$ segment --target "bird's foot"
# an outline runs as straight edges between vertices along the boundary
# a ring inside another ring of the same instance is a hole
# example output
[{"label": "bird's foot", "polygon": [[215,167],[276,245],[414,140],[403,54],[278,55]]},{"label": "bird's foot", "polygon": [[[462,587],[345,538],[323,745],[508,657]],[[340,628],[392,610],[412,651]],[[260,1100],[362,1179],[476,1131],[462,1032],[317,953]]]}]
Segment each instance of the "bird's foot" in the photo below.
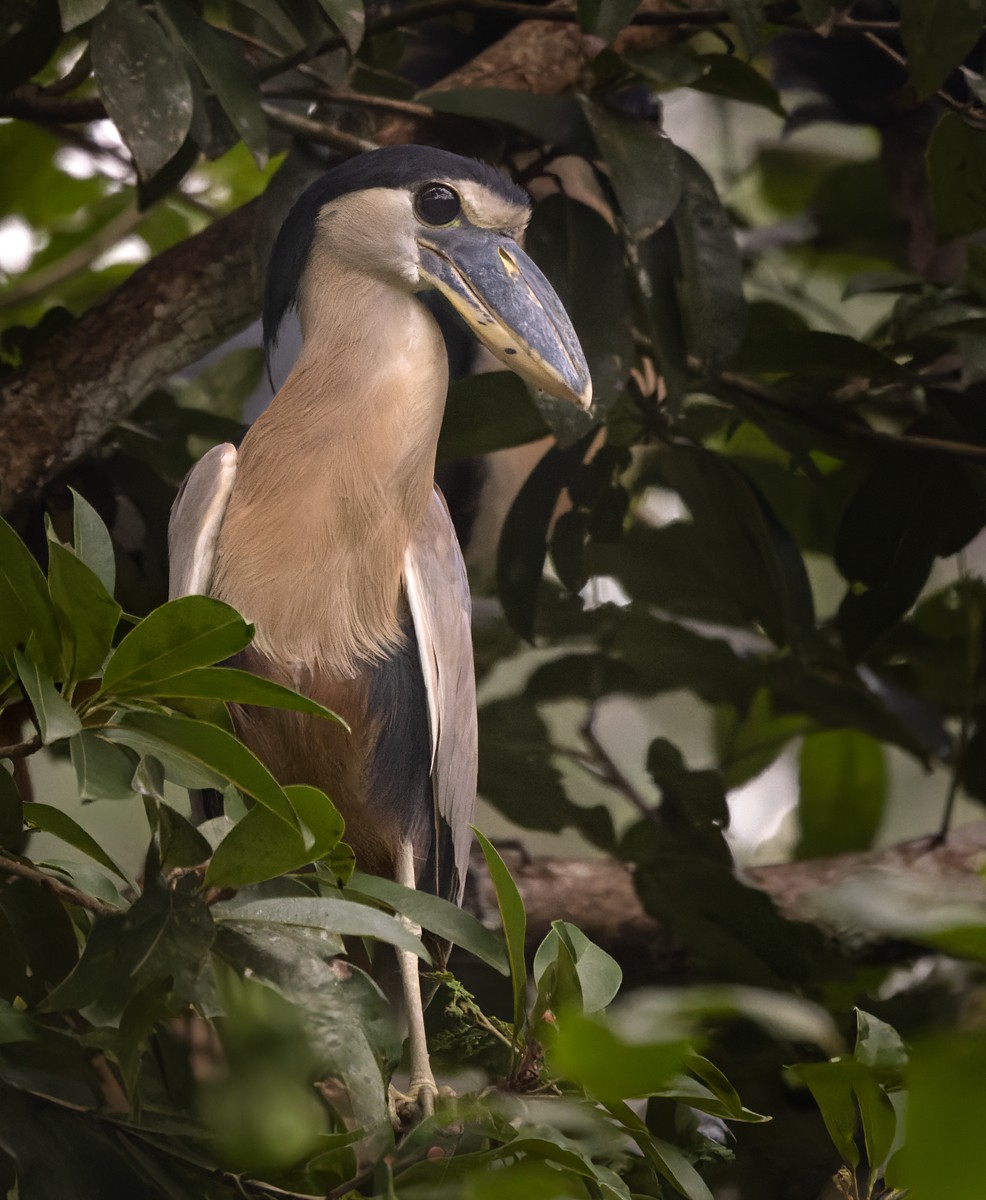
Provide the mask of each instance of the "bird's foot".
[{"label": "bird's foot", "polygon": [[388,1102],[392,1123],[396,1132],[405,1132],[422,1121],[434,1115],[437,1096],[454,1096],[450,1088],[438,1088],[433,1079],[428,1078],[420,1080],[412,1080],[406,1094],[398,1090],[392,1083],[389,1088]]}]

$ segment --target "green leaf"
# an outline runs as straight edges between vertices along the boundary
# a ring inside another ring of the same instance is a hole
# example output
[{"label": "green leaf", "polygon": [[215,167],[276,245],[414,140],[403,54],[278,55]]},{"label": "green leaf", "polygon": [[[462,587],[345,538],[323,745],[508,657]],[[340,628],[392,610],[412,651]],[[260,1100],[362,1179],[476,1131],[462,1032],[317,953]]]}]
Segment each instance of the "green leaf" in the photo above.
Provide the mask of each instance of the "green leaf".
[{"label": "green leaf", "polygon": [[497,558],[497,590],[508,621],[521,636],[532,642],[547,546],[548,530],[560,493],[575,478],[587,450],[589,438],[585,438],[564,450],[555,445],[543,456],[521,488],[503,524]]},{"label": "green leaf", "polygon": [[702,75],[688,85],[695,90],[762,107],[782,117],[787,115],[776,88],[750,63],[733,54],[710,54],[697,56]]},{"label": "green leaf", "polygon": [[862,1126],[870,1178],[876,1180],[891,1151],[897,1132],[897,1116],[892,1102],[873,1075],[858,1068],[853,1086]]},{"label": "green leaf", "polygon": [[97,576],[110,596],[114,595],[116,574],[115,557],[111,536],[100,516],[84,497],[70,487],[73,500],[73,537],[75,553]]},{"label": "green leaf", "polygon": [[705,565],[715,574],[723,591],[731,594],[748,620],[759,622],[776,645],[802,646],[814,633],[814,604],[801,551],[757,490],[729,461],[700,447],[675,446],[660,457],[660,473],[665,483],[680,494],[692,516]]},{"label": "green leaf", "polygon": [[149,754],[159,759],[167,768],[169,755],[176,750],[194,765],[235,784],[238,788],[256,799],[291,830],[299,830],[299,820],[287,790],[280,785],[256,756],[234,736],[209,723],[178,716],[130,710],[119,715],[112,724],[100,729],[101,736],[129,747],[141,755]]},{"label": "green leaf", "polygon": [[824,857],[870,848],[882,820],[887,791],[886,769],[882,744],[868,734],[855,730],[834,730],[808,734],[803,741],[800,760],[799,821],[802,829],[797,851],[798,858]]},{"label": "green leaf", "polygon": [[346,900],[322,897],[286,897],[259,901],[235,899],[214,908],[216,920],[231,919],[241,923],[246,921],[300,926],[315,930],[325,930],[347,937],[371,937],[410,951],[426,961],[430,959],[420,939],[411,933],[398,919],[375,908]]},{"label": "green leaf", "polygon": [[107,741],[94,731],[84,729],[70,740],[71,759],[75,770],[79,797],[83,800],[130,800],[137,797],[132,783],[138,760],[124,748]]},{"label": "green leaf", "polygon": [[906,53],[908,71],[919,100],[926,100],[942,85],[949,74],[960,65],[974,48],[982,35],[985,14],[982,0],[900,0],[900,34]]},{"label": "green leaf", "polygon": [[36,802],[24,802],[23,807],[24,823],[31,828],[52,834],[102,865],[112,872],[129,885],[131,881],[95,840],[92,836],[63,811],[50,805]]},{"label": "green leaf", "polygon": [[434,934],[468,951],[503,975],[509,974],[510,966],[504,942],[469,913],[447,900],[429,893],[408,888],[395,881],[354,871],[344,893],[359,898],[365,896],[382,902]]},{"label": "green leaf", "polygon": [[50,592],[62,634],[67,678],[73,681],[88,680],[99,673],[109,652],[122,610],[107,590],[98,576],[69,548],[54,540],[49,530],[48,553],[49,557],[48,576]]},{"label": "green leaf", "polygon": [[592,1014],[605,1008],[616,997],[622,982],[622,970],[614,958],[594,943],[579,929],[568,922],[555,920],[536,952],[533,967],[534,980],[539,983],[563,944],[571,958],[579,984],[582,1013]]},{"label": "green leaf", "polygon": [[96,16],[107,6],[109,0],[59,0],[62,30],[69,32]]},{"label": "green leaf", "polygon": [[[579,828],[593,843],[611,851],[616,841],[611,814],[604,805],[583,805],[570,798],[561,771],[556,763],[546,725],[535,704],[525,697],[511,697],[484,704],[479,713],[479,793],[509,819],[526,828],[558,832],[566,828]],[[586,682],[586,661],[580,657],[572,663],[573,673],[577,673],[582,684]],[[531,794],[537,794],[541,802],[536,806],[529,804]]]},{"label": "green leaf", "polygon": [[690,1200],[713,1200],[713,1195],[683,1152],[672,1144],[653,1135],[645,1123],[626,1103],[616,1101],[607,1105],[608,1109],[621,1123],[634,1139],[644,1155],[653,1165],[661,1176],[668,1180],[676,1190]]},{"label": "green leaf", "polygon": [[7,522],[0,518],[0,653],[10,664],[15,646],[26,647],[29,656],[45,666],[50,675],[58,677],[61,667],[61,639],[53,606],[46,581],[37,563],[24,544]]},{"label": "green leaf", "polygon": [[548,435],[549,429],[533,402],[526,386],[518,376],[510,371],[497,371],[472,375],[452,383],[450,387],[438,447],[438,458],[445,461],[466,458],[538,440]]},{"label": "green leaf", "polygon": [[641,0],[578,0],[577,8],[580,27],[587,33],[592,34],[609,42],[628,24],[639,6]]},{"label": "green leaf", "polygon": [[134,4],[114,5],[106,8],[95,21],[90,32],[90,46],[94,74],[108,113],[133,156],[140,177],[146,181],[163,168],[181,148],[191,127],[193,101],[191,85],[181,59],[157,22],[143,9]]},{"label": "green leaf", "polygon": [[114,1022],[141,991],[170,978],[171,1011],[175,1013],[194,1000],[201,1005],[203,998],[201,977],[216,930],[205,901],[191,890],[196,884],[190,878],[168,888],[153,869],[144,872],[144,890],[126,912],[96,918],[76,968],[43,1002],[42,1011],[54,1013],[81,1008],[95,1025]]},{"label": "green leaf", "polygon": [[986,1119],[986,1033],[977,1031],[949,1032],[926,1037],[914,1045],[908,1077],[907,1144],[900,1155],[899,1184],[908,1189],[909,1200],[943,1200],[945,1195],[956,1200],[973,1200],[981,1194],[983,1177],[982,1158],[975,1149],[979,1144]]},{"label": "green leaf", "polygon": [[249,644],[253,630],[233,608],[210,597],[196,595],[182,597],[167,603],[154,610],[128,633],[116,648],[106,667],[100,693],[119,695],[142,689],[195,668],[209,666],[231,656]]},{"label": "green leaf", "polygon": [[606,1024],[571,1014],[559,1024],[557,1039],[550,1056],[552,1065],[564,1078],[582,1086],[594,1097],[604,1102],[650,1095],[667,1086],[682,1069],[690,1050],[690,1043],[684,1039],[671,1037],[661,1041],[626,1040]]},{"label": "green leaf", "polygon": [[906,1049],[900,1034],[890,1025],[869,1013],[856,1008],[857,1034],[854,1056],[864,1066],[873,1070],[885,1086],[901,1087],[908,1058]]},{"label": "green leaf", "polygon": [[843,1160],[852,1170],[859,1165],[859,1151],[855,1141],[856,1113],[853,1086],[856,1068],[851,1059],[835,1059],[825,1063],[801,1063],[789,1068],[790,1072],[810,1090],[819,1108],[829,1136]]},{"label": "green leaf", "polygon": [[77,712],[59,693],[50,675],[23,654],[19,649],[14,649],[14,659],[18,675],[31,704],[42,742],[46,745],[78,733],[82,726]]},{"label": "green leaf", "polygon": [[585,148],[590,140],[583,115],[576,101],[570,97],[537,95],[526,91],[486,87],[480,88],[448,89],[427,91],[418,95],[417,100],[436,111],[489,121],[498,121],[518,128],[543,144],[574,149]]},{"label": "green leaf", "polygon": [[482,850],[495,890],[507,946],[513,993],[513,1036],[515,1044],[519,1041],[526,1019],[526,997],[527,975],[525,958],[526,914],[522,898],[509,872],[495,848],[481,832],[472,827]]},{"label": "green leaf", "polygon": [[128,694],[136,696],[146,694],[164,698],[210,698],[232,703],[268,706],[302,712],[345,723],[339,716],[315,701],[289,688],[241,669],[221,667],[199,667],[167,678],[129,687]]},{"label": "green leaf", "polygon": [[216,849],[206,873],[206,884],[223,887],[241,887],[296,870],[323,858],[335,848],[343,834],[344,824],[341,816],[323,792],[306,785],[290,785],[283,790],[302,822],[303,833],[287,825],[283,819],[264,808],[254,807],[230,831]]},{"label": "green leaf", "polygon": [[630,297],[622,243],[604,218],[584,204],[563,195],[553,195],[536,204],[524,245],[554,286],[574,326],[589,365],[593,386],[593,411],[599,415],[605,414],[624,387],[634,356]]},{"label": "green leaf", "polygon": [[957,113],[945,112],[932,134],[927,153],[927,166],[935,231],[941,242],[977,232],[986,226],[986,132],[968,125]]},{"label": "green leaf", "polygon": [[210,858],[212,851],[210,844],[189,821],[166,803],[161,802],[158,809],[159,819],[158,833],[160,844],[162,869],[166,872],[173,868],[187,868],[197,866]]},{"label": "green leaf", "polygon": [[350,52],[355,55],[363,39],[365,27],[365,15],[362,0],[319,0],[319,4],[345,40]]},{"label": "green leaf", "polygon": [[763,9],[765,0],[726,0],[725,6],[731,20],[738,30],[748,54],[754,54],[760,49],[763,43],[762,31],[765,21]]},{"label": "green leaf", "polygon": [[263,168],[268,158],[267,124],[261,105],[258,83],[249,68],[237,43],[204,21],[182,0],[157,0],[158,6],[184,43],[229,120],[252,154],[258,166]]},{"label": "green leaf", "polygon": [[746,307],[743,290],[743,270],[733,228],[711,180],[699,164],[688,154],[678,150],[682,186],[681,199],[674,213],[673,224],[679,251],[681,278],[679,293],[687,345],[709,375],[717,375],[741,347],[746,327]]},{"label": "green leaf", "polygon": [[649,236],[671,216],[679,201],[682,187],[681,160],[673,143],[649,124],[586,99],[583,103],[583,109],[608,168],[623,218],[632,237],[639,239]]}]

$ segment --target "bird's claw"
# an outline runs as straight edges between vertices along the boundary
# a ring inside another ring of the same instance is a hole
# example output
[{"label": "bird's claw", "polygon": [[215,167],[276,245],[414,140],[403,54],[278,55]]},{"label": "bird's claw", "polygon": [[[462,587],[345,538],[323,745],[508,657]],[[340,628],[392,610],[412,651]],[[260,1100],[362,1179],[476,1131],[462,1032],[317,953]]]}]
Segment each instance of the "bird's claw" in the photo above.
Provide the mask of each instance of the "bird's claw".
[{"label": "bird's claw", "polygon": [[418,1081],[412,1080],[407,1094],[402,1093],[392,1083],[389,1088],[388,1105],[393,1126],[396,1132],[405,1132],[422,1121],[434,1115],[437,1097],[442,1096],[451,1096],[455,1094],[448,1088],[439,1089],[432,1079]]}]

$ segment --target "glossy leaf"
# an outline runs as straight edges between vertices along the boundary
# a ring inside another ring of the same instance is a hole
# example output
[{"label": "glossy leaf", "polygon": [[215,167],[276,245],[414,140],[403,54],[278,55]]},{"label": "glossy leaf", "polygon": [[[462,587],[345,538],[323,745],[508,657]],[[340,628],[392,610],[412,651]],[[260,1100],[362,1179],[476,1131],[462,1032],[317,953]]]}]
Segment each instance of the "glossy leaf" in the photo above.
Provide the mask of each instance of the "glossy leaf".
[{"label": "glossy leaf", "polygon": [[971,52],[982,35],[984,19],[983,0],[900,0],[900,34],[906,53],[908,71],[919,100],[925,100],[943,84],[946,78]]},{"label": "glossy leaf", "polygon": [[622,983],[622,971],[619,965],[608,953],[588,939],[582,931],[568,922],[556,920],[536,952],[533,967],[534,980],[540,984],[563,946],[570,959],[578,984],[581,1011],[586,1014],[592,1014],[605,1008],[615,997]]},{"label": "glossy leaf", "polygon": [[640,239],[650,235],[671,216],[681,196],[682,181],[679,155],[672,142],[648,124],[586,99],[582,105],[600,150],[607,164],[623,218],[632,237]]},{"label": "glossy leaf", "polygon": [[50,592],[63,638],[66,673],[74,681],[88,680],[99,673],[109,652],[122,610],[98,577],[74,551],[49,537],[48,549],[49,561],[48,575]]},{"label": "glossy leaf", "polygon": [[108,5],[108,0],[59,0],[62,28],[66,32],[71,31],[99,14]]},{"label": "glossy leaf", "polygon": [[76,554],[99,578],[107,592],[112,597],[115,589],[116,575],[115,555],[111,536],[100,516],[84,497],[73,489],[69,489],[73,498],[73,545]]},{"label": "glossy leaf", "polygon": [[252,636],[252,629],[235,610],[217,600],[203,596],[185,596],[169,602],[154,610],[128,633],[116,648],[105,669],[101,689],[103,693],[119,695],[142,689],[195,668],[210,666],[236,653],[248,644]]},{"label": "glossy leaf", "polygon": [[349,881],[345,892],[357,898],[368,897],[381,901],[429,931],[468,951],[504,975],[509,973],[510,967],[504,942],[476,919],[473,915],[447,900],[429,893],[405,887],[395,881],[355,871]]},{"label": "glossy leaf", "polygon": [[353,54],[358,50],[363,38],[365,25],[365,16],[362,0],[319,0],[319,4],[344,38],[348,47]]},{"label": "glossy leaf", "polygon": [[232,735],[214,725],[178,716],[147,712],[131,711],[121,716],[118,722],[103,728],[100,732],[104,738],[131,748],[141,755],[148,754],[158,758],[167,767],[170,754],[177,752],[194,766],[204,770],[209,781],[197,786],[210,786],[217,776],[232,783],[257,800],[291,831],[299,830],[299,820],[286,789],[282,788],[258,758]]},{"label": "glossy leaf", "polygon": [[24,802],[23,807],[24,822],[30,828],[52,834],[102,865],[115,874],[126,883],[130,882],[126,874],[122,871],[89,833],[63,811],[50,805],[36,802]]},{"label": "glossy leaf", "polygon": [[14,662],[22,685],[31,705],[42,743],[46,745],[78,733],[82,726],[78,714],[69,702],[58,691],[50,675],[18,649],[14,651]]},{"label": "glossy leaf", "polygon": [[579,201],[560,195],[548,197],[536,205],[526,237],[525,247],[551,281],[571,319],[588,362],[593,385],[593,411],[600,415],[606,413],[625,386],[628,372],[635,358],[630,316],[631,304],[621,242],[602,216]]},{"label": "glossy leaf", "polygon": [[587,438],[567,449],[550,448],[537,464],[520,490],[502,527],[497,558],[497,589],[508,619],[517,632],[528,640],[533,639],[539,594],[547,549],[548,529],[561,491],[574,477],[587,450]]},{"label": "glossy leaf", "polygon": [[[267,125],[261,106],[258,88],[237,43],[206,22],[181,0],[158,0],[158,5],[185,45],[229,120],[252,154],[259,167],[264,167],[268,154]],[[351,6],[358,0],[350,0]]]},{"label": "glossy leaf", "polygon": [[927,155],[927,164],[935,231],[942,241],[975,233],[986,226],[986,160],[984,156],[986,132],[969,126],[957,113],[946,112],[941,118],[933,133]]},{"label": "glossy leaf", "polygon": [[[240,887],[291,872],[323,858],[333,850],[343,834],[344,820],[325,795],[316,788],[303,785],[290,785],[283,790],[301,824],[300,831],[268,808],[254,807],[233,827],[215,850],[205,878],[209,886]],[[238,785],[246,791],[251,791],[238,781]]]},{"label": "glossy leaf", "polygon": [[141,685],[130,685],[128,694],[136,696],[145,694],[165,698],[210,698],[229,703],[269,706],[306,713],[338,721],[342,720],[335,713],[307,697],[289,688],[246,671],[230,667],[199,667],[161,680],[151,680]]},{"label": "glossy leaf", "polygon": [[683,192],[673,220],[679,252],[681,276],[680,299],[687,346],[707,373],[715,376],[734,356],[742,343],[746,325],[746,307],[743,290],[743,270],[733,228],[708,175],[690,155],[678,151]]},{"label": "glossy leaf", "polygon": [[500,855],[484,835],[474,828],[474,832],[482,850],[494,887],[506,942],[509,961],[513,995],[513,1033],[515,1044],[519,1039],[526,1020],[526,983],[527,975],[525,958],[526,914],[522,898]]},{"label": "glossy leaf", "polygon": [[83,800],[129,800],[137,797],[133,782],[137,761],[134,755],[123,747],[108,741],[92,730],[84,729],[70,740],[71,759],[75,771],[79,797]]},{"label": "glossy leaf", "polygon": [[870,848],[882,820],[887,792],[887,778],[883,748],[877,740],[862,732],[851,730],[837,730],[807,734],[802,744],[800,763],[799,816],[801,835],[797,853],[800,858],[823,857]]},{"label": "glossy leaf", "polygon": [[11,662],[15,646],[27,647],[28,656],[45,666],[50,675],[58,675],[61,665],[61,640],[54,610],[45,578],[32,555],[7,522],[0,518],[0,653]]},{"label": "glossy leaf", "polygon": [[577,7],[580,27],[587,33],[592,34],[609,42],[629,23],[639,5],[640,0],[579,0]]},{"label": "glossy leaf", "polygon": [[414,935],[396,918],[366,905],[327,897],[290,897],[281,899],[242,902],[238,900],[227,902],[215,914],[220,921],[225,914],[238,922],[259,922],[300,926],[308,929],[325,930],[346,937],[371,937],[412,952],[428,962],[428,955],[419,938]]},{"label": "glossy leaf", "polygon": [[159,824],[158,833],[160,844],[162,868],[165,872],[173,868],[188,868],[197,866],[210,858],[212,850],[208,842],[188,820],[166,803],[159,803]]},{"label": "glossy leaf", "polygon": [[90,35],[90,47],[95,75],[108,112],[132,154],[141,178],[150,179],[179,151],[190,129],[193,105],[191,86],[182,61],[160,26],[148,12],[134,4],[118,5],[107,6],[94,23]]},{"label": "glossy leaf", "polygon": [[859,1164],[859,1150],[855,1142],[856,1108],[853,1087],[855,1068],[851,1060],[839,1059],[824,1063],[803,1063],[791,1067],[790,1072],[810,1090],[819,1108],[827,1130],[843,1161],[853,1169]]}]

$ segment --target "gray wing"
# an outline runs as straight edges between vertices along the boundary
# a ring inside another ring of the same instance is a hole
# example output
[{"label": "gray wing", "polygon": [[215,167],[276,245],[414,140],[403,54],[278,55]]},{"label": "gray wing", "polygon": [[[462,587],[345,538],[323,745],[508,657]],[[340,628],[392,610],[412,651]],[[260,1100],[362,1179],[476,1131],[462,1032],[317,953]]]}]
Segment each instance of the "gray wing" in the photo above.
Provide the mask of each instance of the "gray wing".
[{"label": "gray wing", "polygon": [[192,594],[208,594],[213,577],[216,546],[236,474],[237,452],[233,444],[216,445],[203,456],[188,474],[182,484],[171,511],[168,534],[169,550],[169,599]]},{"label": "gray wing", "polygon": [[471,600],[463,559],[444,499],[436,488],[432,495],[425,518],[403,556],[405,583],[427,695],[431,750],[431,775],[435,814],[435,854],[451,841],[452,864],[437,863],[439,876],[455,875],[452,887],[443,893],[459,904],[467,873],[476,793],[478,752],[474,666],[470,624]]}]

